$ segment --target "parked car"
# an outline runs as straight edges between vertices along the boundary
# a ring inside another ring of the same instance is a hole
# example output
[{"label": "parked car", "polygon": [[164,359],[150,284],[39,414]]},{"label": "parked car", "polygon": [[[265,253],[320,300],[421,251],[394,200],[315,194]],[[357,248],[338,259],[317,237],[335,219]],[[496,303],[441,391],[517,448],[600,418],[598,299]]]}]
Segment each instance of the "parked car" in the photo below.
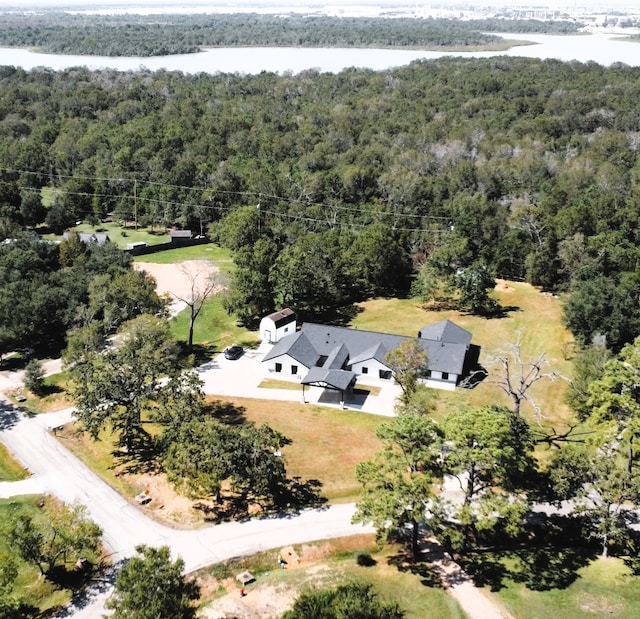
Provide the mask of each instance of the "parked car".
[{"label": "parked car", "polygon": [[233,345],[225,348],[224,353],[225,358],[231,360],[235,360],[242,356],[244,352],[243,346]]}]

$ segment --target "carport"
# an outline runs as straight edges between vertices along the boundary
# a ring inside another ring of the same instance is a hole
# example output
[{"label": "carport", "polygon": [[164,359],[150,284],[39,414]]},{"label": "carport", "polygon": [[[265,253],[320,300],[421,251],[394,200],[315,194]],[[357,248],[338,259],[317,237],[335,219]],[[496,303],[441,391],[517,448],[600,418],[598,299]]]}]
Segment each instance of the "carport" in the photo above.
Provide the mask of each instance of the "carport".
[{"label": "carport", "polygon": [[303,402],[306,402],[305,395],[305,386],[315,386],[331,390],[340,392],[340,405],[344,406],[345,401],[353,395],[353,389],[356,382],[356,374],[350,371],[337,369],[328,370],[321,367],[313,367],[301,381],[302,386]]}]

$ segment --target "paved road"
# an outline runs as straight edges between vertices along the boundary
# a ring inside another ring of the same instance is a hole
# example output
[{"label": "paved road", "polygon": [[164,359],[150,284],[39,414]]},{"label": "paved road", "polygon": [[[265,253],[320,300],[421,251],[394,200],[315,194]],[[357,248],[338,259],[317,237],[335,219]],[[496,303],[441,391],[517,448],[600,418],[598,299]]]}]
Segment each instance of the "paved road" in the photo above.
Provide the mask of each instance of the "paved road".
[{"label": "paved road", "polygon": [[[374,531],[373,526],[351,525],[351,518],[355,508],[353,504],[337,505],[317,510],[305,510],[298,514],[223,524],[197,530],[175,530],[153,521],[126,500],[77,459],[51,435],[51,429],[71,421],[73,409],[29,418],[16,411],[10,403],[0,398],[0,439],[32,474],[32,478],[20,482],[0,483],[0,497],[29,493],[49,493],[68,503],[78,501],[88,507],[90,517],[103,528],[105,543],[112,553],[116,563],[134,554],[136,544],[169,545],[174,557],[182,556],[187,572],[231,558],[292,544]],[[264,351],[251,351],[239,361],[228,361],[221,355],[200,369],[206,392],[221,395],[291,400],[300,399],[301,393],[289,390],[262,389],[257,386],[264,377],[259,362]],[[500,619],[509,616],[473,585],[472,581],[447,561],[443,582],[471,619]],[[111,593],[115,571],[111,571],[106,581],[95,586],[58,616],[76,619],[103,619],[105,601]],[[385,384],[379,395],[349,407],[374,414],[391,415],[398,388],[391,384]],[[307,401],[321,401],[321,390],[307,392]],[[455,569],[455,577],[447,572]]]},{"label": "paved road", "polygon": [[[30,480],[19,483],[18,490],[38,491],[53,494],[69,504],[77,500],[88,507],[90,517],[103,528],[105,542],[116,561],[133,555],[136,545],[143,543],[156,546],[165,544],[170,547],[174,556],[182,556],[188,572],[229,558],[296,543],[373,531],[373,527],[350,524],[354,508],[352,504],[339,505],[317,510],[306,510],[297,515],[252,520],[241,523],[229,523],[197,530],[175,530],[151,520],[127,501],[77,459],[54,438],[48,430],[70,416],[70,411],[28,418],[17,411],[8,403],[3,403],[0,415],[0,439],[33,475]],[[108,588],[91,599],[84,607],[65,614],[80,619],[90,619],[102,617],[104,601],[110,592]],[[0,492],[5,495],[11,493],[9,484],[0,484]]]}]

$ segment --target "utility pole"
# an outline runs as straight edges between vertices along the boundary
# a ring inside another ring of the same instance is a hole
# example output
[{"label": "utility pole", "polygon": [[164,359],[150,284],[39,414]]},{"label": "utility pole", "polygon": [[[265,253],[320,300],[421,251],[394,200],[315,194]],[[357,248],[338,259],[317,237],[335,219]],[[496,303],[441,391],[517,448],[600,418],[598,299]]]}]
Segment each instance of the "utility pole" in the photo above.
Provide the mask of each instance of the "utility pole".
[{"label": "utility pole", "polygon": [[137,232],[137,179],[134,179],[133,194],[134,192],[134,228]]}]

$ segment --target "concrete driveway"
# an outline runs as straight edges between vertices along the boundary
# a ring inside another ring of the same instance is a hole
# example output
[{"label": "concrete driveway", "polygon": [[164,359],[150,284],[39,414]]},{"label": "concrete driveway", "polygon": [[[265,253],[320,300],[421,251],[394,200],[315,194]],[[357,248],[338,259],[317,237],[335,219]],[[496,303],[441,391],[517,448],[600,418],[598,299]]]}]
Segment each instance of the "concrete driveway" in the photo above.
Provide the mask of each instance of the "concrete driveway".
[{"label": "concrete driveway", "polygon": [[[258,349],[248,350],[237,360],[227,360],[222,353],[196,370],[203,381],[205,393],[212,395],[303,402],[303,393],[300,385],[292,381],[292,385],[296,385],[296,389],[278,389],[258,387],[265,379],[286,380],[288,377],[269,373],[261,361],[265,354],[271,349],[271,345],[262,343]],[[393,416],[395,402],[401,393],[399,387],[392,381],[369,379],[361,379],[358,384],[375,386],[380,390],[378,394],[346,402],[341,407],[338,392],[315,387],[305,388],[304,402],[386,416]]]}]

